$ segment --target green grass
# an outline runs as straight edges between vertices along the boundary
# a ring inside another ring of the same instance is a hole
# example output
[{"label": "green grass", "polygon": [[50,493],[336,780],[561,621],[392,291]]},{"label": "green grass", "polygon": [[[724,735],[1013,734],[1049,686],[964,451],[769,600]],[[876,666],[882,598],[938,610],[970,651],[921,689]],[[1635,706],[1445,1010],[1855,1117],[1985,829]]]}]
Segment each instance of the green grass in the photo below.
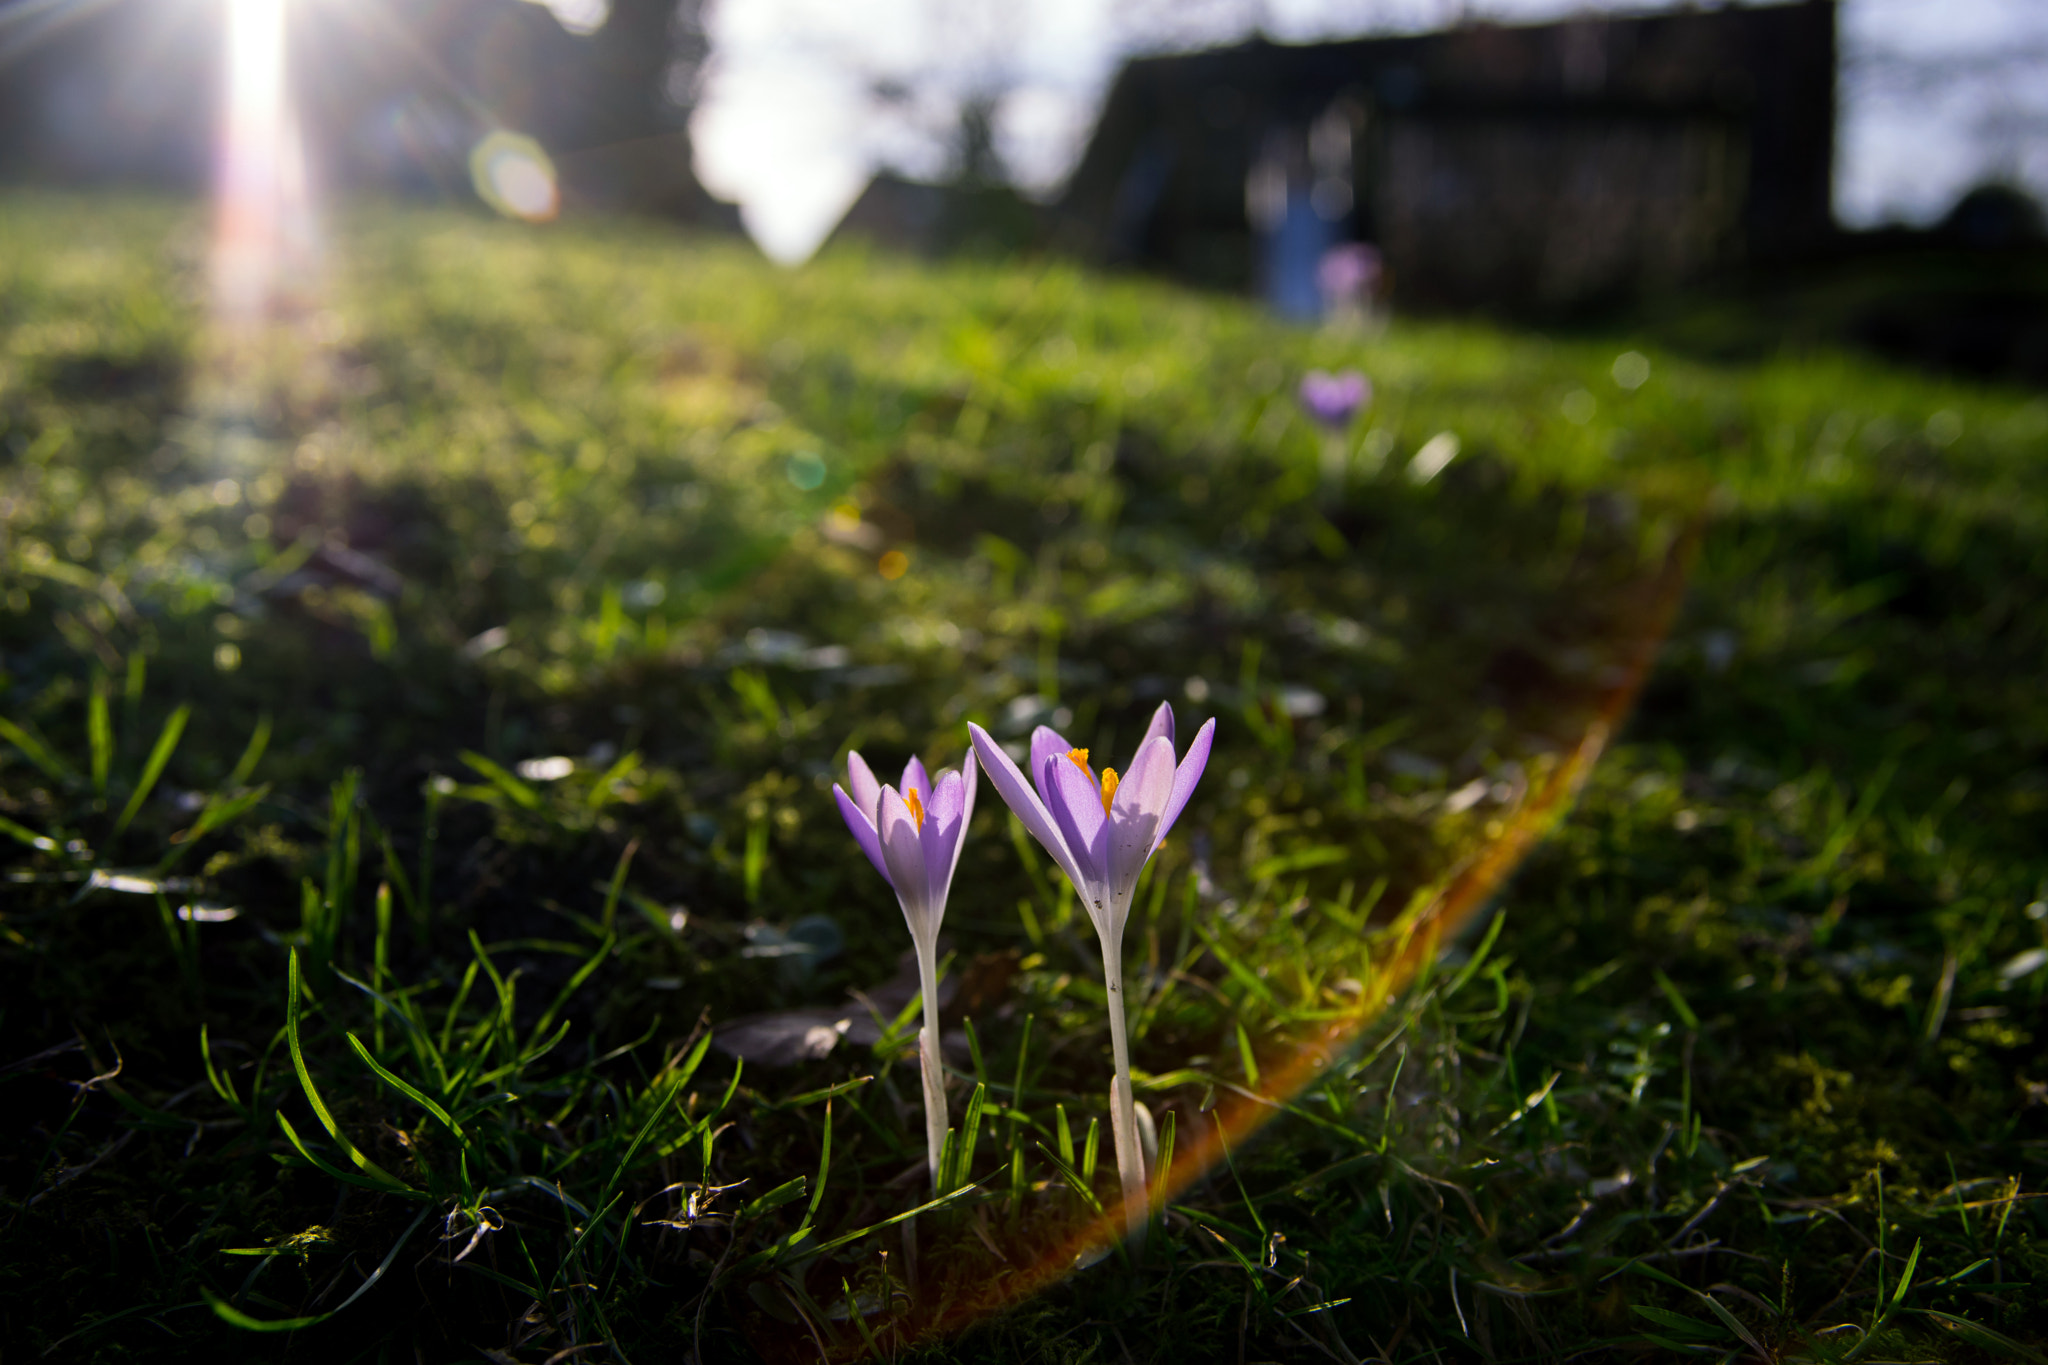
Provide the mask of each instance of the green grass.
[{"label": "green grass", "polygon": [[[12,195],[0,211],[0,1346],[10,1359],[655,1360],[909,1356],[1003,1360],[2042,1359],[2047,1340],[2048,862],[2048,402],[1821,353],[1717,367],[1643,344],[1403,322],[1375,340],[1283,330],[1240,304],[1043,264],[925,266],[845,254],[784,274],[737,246],[622,225],[533,229],[405,209],[342,213],[296,341],[237,371],[208,362],[202,210],[182,204]],[[1041,717],[1120,757],[1161,698],[1220,727],[1207,778],[1143,886],[1126,944],[1138,1091],[1177,1152],[1215,1149],[1217,1115],[1271,1114],[1174,1197],[1142,1254],[1069,1267],[1087,1210],[1112,1196],[1103,987],[1086,921],[986,786],[951,899],[945,949],[972,1045],[954,1057],[961,1188],[918,1217],[915,1296],[900,1218],[925,1200],[916,1061],[907,1026],[789,1067],[734,1060],[709,1030],[760,1010],[832,1008],[894,976],[909,937],[830,802],[845,751],[958,764],[969,719],[1014,739]],[[1654,647],[1648,682],[1571,807],[1441,958],[1401,977],[1462,871],[1548,817],[1540,798]],[[1335,482],[1290,393],[1306,367],[1362,366],[1379,388]],[[1444,430],[1461,454],[1425,483],[1406,462]],[[1650,355],[1649,382],[1623,390],[1610,367],[1633,344]],[[812,958],[761,952],[814,916]]]}]

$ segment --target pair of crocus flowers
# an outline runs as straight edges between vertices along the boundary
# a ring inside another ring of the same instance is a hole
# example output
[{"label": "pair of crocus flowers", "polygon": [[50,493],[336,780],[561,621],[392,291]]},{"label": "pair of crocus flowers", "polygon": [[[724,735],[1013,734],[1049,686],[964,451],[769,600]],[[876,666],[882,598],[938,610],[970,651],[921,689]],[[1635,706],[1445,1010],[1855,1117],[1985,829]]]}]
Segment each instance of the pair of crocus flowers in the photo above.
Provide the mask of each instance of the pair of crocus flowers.
[{"label": "pair of crocus flowers", "polygon": [[936,942],[974,802],[978,759],[1003,800],[1071,881],[1098,933],[1108,994],[1113,1064],[1111,1120],[1128,1228],[1138,1234],[1146,1215],[1146,1176],[1136,1125],[1122,984],[1122,941],[1138,878],[1191,796],[1209,758],[1215,722],[1205,722],[1184,756],[1176,759],[1172,707],[1161,704],[1125,773],[1088,766],[1089,753],[1043,725],[1031,735],[1028,781],[1012,759],[981,727],[968,725],[973,748],[960,771],[944,771],[934,784],[916,757],[906,765],[898,788],[880,784],[858,752],[849,754],[847,788],[833,788],[842,816],[867,856],[895,891],[914,941],[925,1015],[920,1045],[930,1170],[936,1187],[947,1119],[938,1030]]}]

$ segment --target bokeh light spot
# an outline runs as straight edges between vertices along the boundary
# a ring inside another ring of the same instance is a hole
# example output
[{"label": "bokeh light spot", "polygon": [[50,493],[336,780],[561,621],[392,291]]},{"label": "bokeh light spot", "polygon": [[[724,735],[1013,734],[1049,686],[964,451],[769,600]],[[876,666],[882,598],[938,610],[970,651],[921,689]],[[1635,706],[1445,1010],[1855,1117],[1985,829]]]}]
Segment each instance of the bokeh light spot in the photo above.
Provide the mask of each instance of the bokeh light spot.
[{"label": "bokeh light spot", "polygon": [[802,451],[792,456],[788,462],[786,473],[790,483],[800,490],[809,491],[817,489],[824,481],[826,468],[823,458],[815,451]]},{"label": "bokeh light spot", "polygon": [[884,553],[878,561],[878,571],[884,579],[891,581],[899,580],[907,573],[909,566],[908,556],[901,551],[892,549]]},{"label": "bokeh light spot", "polygon": [[1444,470],[1457,456],[1461,448],[1459,439],[1455,433],[1444,430],[1431,437],[1413,454],[1406,474],[1412,483],[1427,484]]},{"label": "bokeh light spot", "polygon": [[1647,357],[1636,351],[1630,350],[1619,355],[1612,364],[1611,371],[1615,383],[1623,389],[1632,391],[1641,387],[1650,378],[1651,364]]},{"label": "bokeh light spot", "polygon": [[471,152],[470,163],[473,184],[480,197],[502,215],[531,222],[552,221],[560,207],[555,168],[545,149],[531,138],[500,129],[485,136]]}]

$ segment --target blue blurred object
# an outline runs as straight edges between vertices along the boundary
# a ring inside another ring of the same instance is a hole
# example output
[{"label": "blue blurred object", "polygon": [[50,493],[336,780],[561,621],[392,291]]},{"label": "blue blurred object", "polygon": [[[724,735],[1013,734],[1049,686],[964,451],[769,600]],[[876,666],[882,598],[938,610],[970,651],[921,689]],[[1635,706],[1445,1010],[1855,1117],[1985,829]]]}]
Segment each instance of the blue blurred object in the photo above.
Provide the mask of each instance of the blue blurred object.
[{"label": "blue blurred object", "polygon": [[1338,243],[1338,224],[1317,213],[1307,185],[1289,186],[1283,214],[1273,230],[1262,234],[1261,248],[1266,300],[1279,316],[1293,321],[1314,322],[1323,315],[1323,295],[1317,273],[1326,253]]}]

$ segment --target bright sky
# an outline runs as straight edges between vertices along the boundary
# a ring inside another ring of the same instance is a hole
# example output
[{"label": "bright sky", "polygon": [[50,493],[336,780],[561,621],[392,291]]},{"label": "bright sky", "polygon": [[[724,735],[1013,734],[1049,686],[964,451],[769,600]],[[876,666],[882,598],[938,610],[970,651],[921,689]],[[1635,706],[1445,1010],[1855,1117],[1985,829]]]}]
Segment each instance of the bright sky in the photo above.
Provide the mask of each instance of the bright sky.
[{"label": "bright sky", "polygon": [[[888,166],[918,177],[942,173],[954,99],[975,86],[1009,89],[998,115],[999,145],[1014,176],[1031,191],[1053,194],[1085,143],[1099,103],[1124,53],[1146,48],[1200,46],[1239,39],[1258,27],[1282,41],[1438,28],[1465,16],[1527,21],[1595,10],[1635,11],[1666,7],[1660,0],[1035,0],[1028,7],[982,0],[713,0],[714,62],[693,124],[698,173],[711,190],[740,204],[748,228],[771,257],[798,261],[815,249],[876,168]],[[2048,193],[2048,5],[2040,0],[1843,0],[1841,22],[1844,57],[1836,194],[1837,215],[1850,224],[1933,221],[1968,187],[1994,173],[2018,178]],[[587,25],[605,0],[546,0]],[[1925,71],[1929,57],[1978,63],[1970,73]],[[886,102],[869,93],[879,81],[906,93]],[[1918,81],[1889,56],[1923,63]],[[1982,66],[1986,54],[2002,54],[2004,66]]]}]

